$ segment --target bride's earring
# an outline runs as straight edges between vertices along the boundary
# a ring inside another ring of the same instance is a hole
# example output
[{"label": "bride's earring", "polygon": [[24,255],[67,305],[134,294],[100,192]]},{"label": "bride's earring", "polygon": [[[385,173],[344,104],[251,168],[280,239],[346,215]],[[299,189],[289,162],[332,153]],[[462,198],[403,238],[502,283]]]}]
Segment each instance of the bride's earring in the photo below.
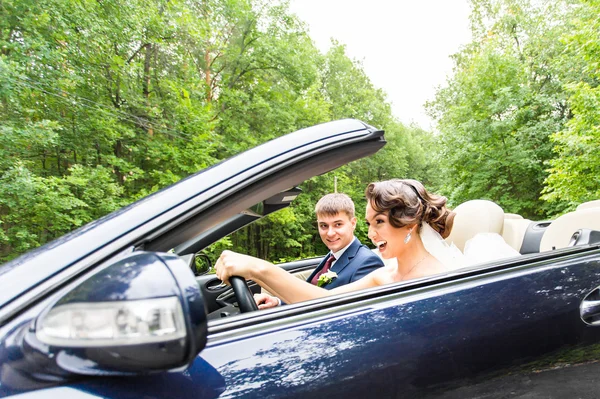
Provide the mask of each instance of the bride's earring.
[{"label": "bride's earring", "polygon": [[412,228],[411,228],[406,236],[404,240],[405,245],[406,244],[410,241],[411,237]]}]

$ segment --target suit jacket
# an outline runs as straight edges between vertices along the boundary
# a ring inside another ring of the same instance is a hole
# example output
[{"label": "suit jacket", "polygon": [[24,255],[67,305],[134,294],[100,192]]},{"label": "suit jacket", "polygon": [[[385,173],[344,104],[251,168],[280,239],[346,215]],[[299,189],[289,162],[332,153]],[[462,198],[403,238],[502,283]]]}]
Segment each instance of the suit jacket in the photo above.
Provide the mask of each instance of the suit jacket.
[{"label": "suit jacket", "polygon": [[[356,237],[352,243],[329,270],[337,273],[337,278],[330,283],[322,287],[329,290],[355,281],[361,279],[374,270],[383,266],[383,262],[380,257],[375,254],[366,246],[361,244]],[[318,273],[324,266],[327,256],[326,256],[308,278],[307,281],[310,282],[316,273]]]}]

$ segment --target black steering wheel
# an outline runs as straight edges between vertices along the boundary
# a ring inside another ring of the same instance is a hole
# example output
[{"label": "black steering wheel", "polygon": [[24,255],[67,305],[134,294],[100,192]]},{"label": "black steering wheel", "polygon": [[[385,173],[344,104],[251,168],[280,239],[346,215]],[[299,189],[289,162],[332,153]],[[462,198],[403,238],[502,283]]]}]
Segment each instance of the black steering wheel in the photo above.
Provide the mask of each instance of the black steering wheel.
[{"label": "black steering wheel", "polygon": [[245,279],[242,277],[236,276],[232,276],[228,279],[231,285],[234,293],[237,299],[238,305],[241,313],[243,313],[258,310],[258,307],[248,286]]}]

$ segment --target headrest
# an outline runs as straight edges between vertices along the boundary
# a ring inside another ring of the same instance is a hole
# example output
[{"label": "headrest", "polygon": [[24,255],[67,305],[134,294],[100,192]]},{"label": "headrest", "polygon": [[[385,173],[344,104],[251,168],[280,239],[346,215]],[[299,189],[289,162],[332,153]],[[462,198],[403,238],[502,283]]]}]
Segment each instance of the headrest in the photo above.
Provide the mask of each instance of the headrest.
[{"label": "headrest", "polygon": [[501,207],[493,202],[486,200],[471,200],[459,205],[453,210],[456,214],[452,230],[446,241],[449,243],[454,243],[459,250],[464,251],[465,243],[479,233],[495,233],[502,234],[504,218],[504,213]]},{"label": "headrest", "polygon": [[524,218],[520,215],[512,213],[505,213],[504,215],[504,219],[522,219]]},{"label": "headrest", "polygon": [[567,247],[572,236],[577,230],[585,228],[600,231],[600,207],[593,207],[588,209],[578,210],[560,216],[549,225],[543,235],[540,244],[540,252]]},{"label": "headrest", "polygon": [[518,218],[506,218],[505,214],[502,236],[506,243],[516,250],[520,251],[523,244],[523,241],[528,228],[532,221],[528,219]]},{"label": "headrest", "polygon": [[600,200],[595,200],[591,201],[585,202],[579,205],[576,209],[576,211],[598,207],[600,207]]}]

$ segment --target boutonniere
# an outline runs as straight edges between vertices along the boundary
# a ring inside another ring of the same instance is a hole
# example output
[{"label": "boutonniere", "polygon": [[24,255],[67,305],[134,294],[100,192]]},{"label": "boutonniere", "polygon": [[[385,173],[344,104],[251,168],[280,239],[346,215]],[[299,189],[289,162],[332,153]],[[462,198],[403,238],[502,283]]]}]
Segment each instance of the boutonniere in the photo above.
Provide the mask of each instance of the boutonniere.
[{"label": "boutonniere", "polygon": [[329,271],[325,273],[321,275],[320,275],[317,281],[317,286],[320,287],[324,286],[330,283],[335,279],[338,277],[336,272],[330,271]]}]

